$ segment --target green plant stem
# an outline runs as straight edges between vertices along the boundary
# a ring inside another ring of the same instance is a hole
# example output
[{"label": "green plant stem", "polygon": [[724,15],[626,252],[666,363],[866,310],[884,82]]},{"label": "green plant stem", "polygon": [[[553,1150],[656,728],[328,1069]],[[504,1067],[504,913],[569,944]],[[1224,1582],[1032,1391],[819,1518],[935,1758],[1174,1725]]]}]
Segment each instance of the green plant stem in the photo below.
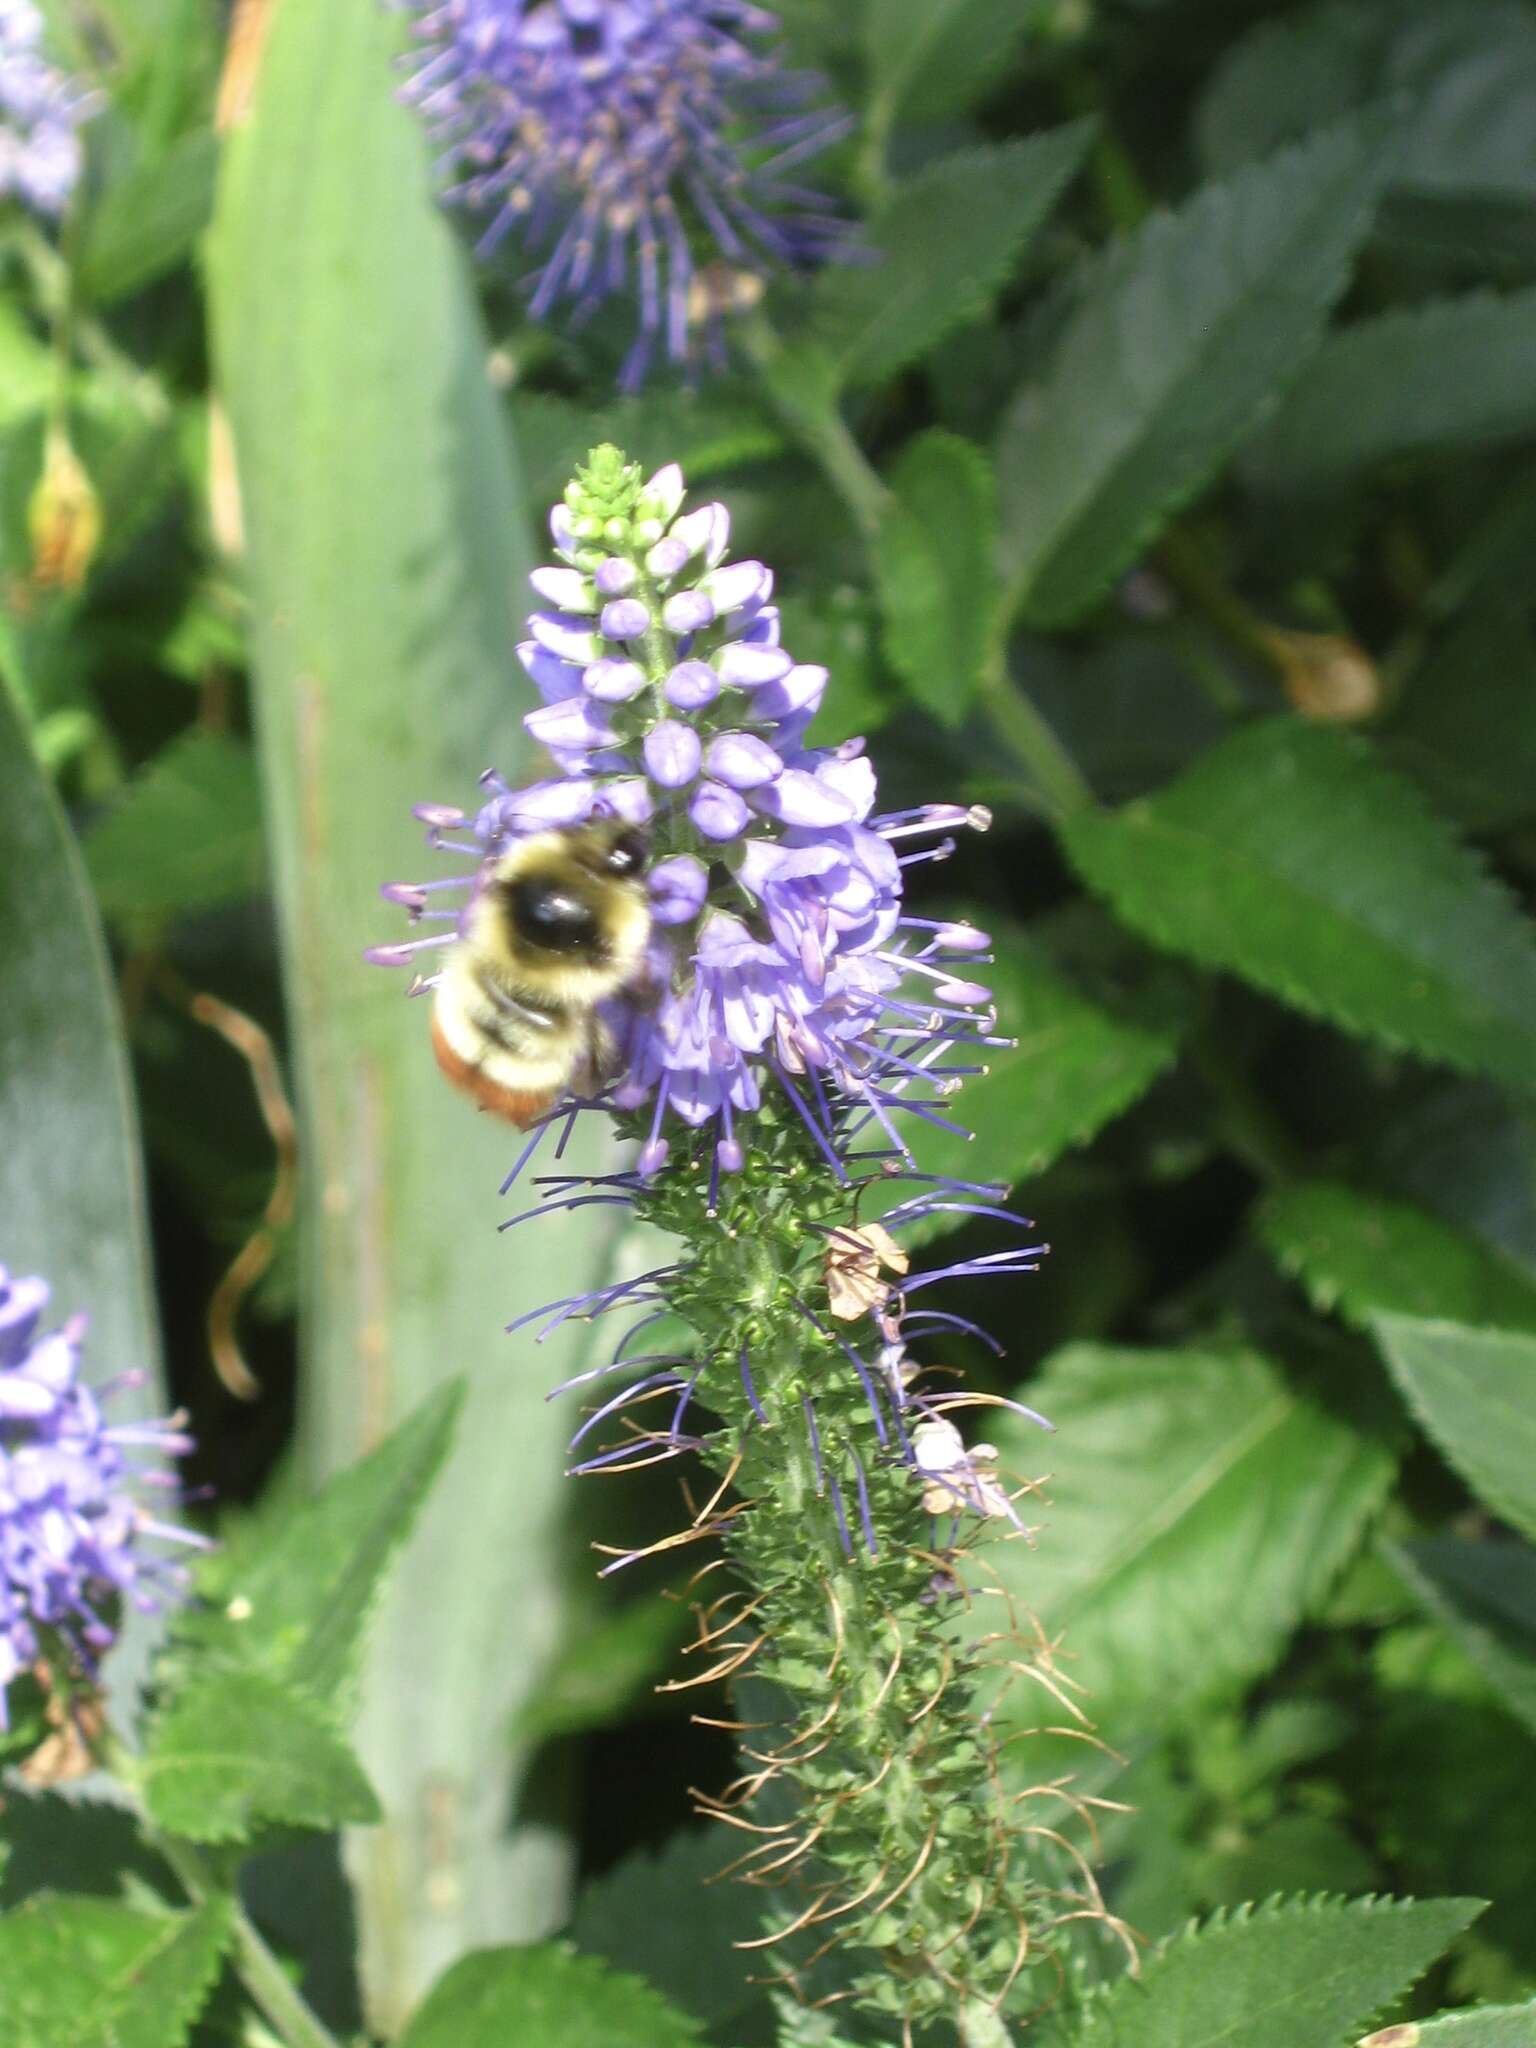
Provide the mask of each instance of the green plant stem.
[{"label": "green plant stem", "polygon": [[1208,1027],[1203,1027],[1190,1036],[1189,1051],[1193,1063],[1218,1104],[1220,1131],[1232,1153],[1264,1182],[1271,1184],[1283,1183],[1303,1176],[1307,1163],[1304,1152]]},{"label": "green plant stem", "polygon": [[1008,672],[1005,626],[1000,622],[980,680],[978,699],[997,732],[1027,770],[1041,806],[1053,820],[1093,806],[1097,801],[1084,775],[1026,691],[1020,688]]},{"label": "green plant stem", "polygon": [[158,422],[169,418],[171,405],[158,381],[118,348],[99,323],[78,308],[69,261],[28,221],[15,230],[14,246],[30,274],[39,305],[51,324],[67,365],[75,349],[90,366],[119,387],[147,419]]},{"label": "green plant stem", "polygon": [[1284,673],[1272,630],[1237,597],[1211,566],[1200,546],[1188,532],[1174,526],[1164,536],[1156,549],[1156,561],[1172,583],[1237,651],[1259,662],[1271,675]]},{"label": "green plant stem", "polygon": [[[878,577],[877,552],[882,524],[895,500],[848,429],[830,396],[822,402],[796,391],[783,375],[784,346],[760,314],[740,329],[743,348],[759,372],[763,390],[793,436],[816,462],[847,507],[865,545],[872,576]],[[998,733],[1027,770],[1042,807],[1055,818],[1094,803],[1092,789],[1041,714],[1008,673],[1006,644],[1009,609],[1000,609],[980,685],[980,700]]]}]

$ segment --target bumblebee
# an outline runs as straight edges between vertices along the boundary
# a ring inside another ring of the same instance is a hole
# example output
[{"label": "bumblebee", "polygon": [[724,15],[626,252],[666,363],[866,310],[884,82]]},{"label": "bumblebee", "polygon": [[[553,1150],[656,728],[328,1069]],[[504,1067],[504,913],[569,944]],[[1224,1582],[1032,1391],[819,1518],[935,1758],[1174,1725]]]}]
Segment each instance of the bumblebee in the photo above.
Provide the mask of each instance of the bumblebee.
[{"label": "bumblebee", "polygon": [[649,849],[643,836],[621,821],[611,819],[530,835],[501,854],[467,913],[461,938],[448,951],[435,991],[432,1032],[435,1057],[447,1078],[491,1113],[527,1129],[578,1079],[591,1088],[601,1084],[612,1062],[612,1039],[595,1006],[634,983],[642,968],[652,923],[643,871]]}]

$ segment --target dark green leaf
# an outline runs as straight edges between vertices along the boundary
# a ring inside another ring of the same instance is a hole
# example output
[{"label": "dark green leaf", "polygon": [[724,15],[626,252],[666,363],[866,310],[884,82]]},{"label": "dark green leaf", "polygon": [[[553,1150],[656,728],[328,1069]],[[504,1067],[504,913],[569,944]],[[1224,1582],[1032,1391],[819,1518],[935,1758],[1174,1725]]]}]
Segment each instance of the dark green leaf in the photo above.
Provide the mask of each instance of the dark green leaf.
[{"label": "dark green leaf", "polygon": [[864,41],[873,97],[887,121],[898,112],[911,123],[951,118],[988,93],[1005,77],[1012,46],[1037,29],[1047,9],[1044,0],[863,0]]},{"label": "dark green leaf", "polygon": [[0,2034],[9,2048],[182,2048],[215,1975],[230,1932],[227,1903],[216,1900],[188,1914],[143,1913],[109,1901],[45,1894],[0,1920]]},{"label": "dark green leaf", "polygon": [[[0,961],[4,962],[5,998],[0,1007],[0,1206],[5,1235],[0,1255],[12,1271],[41,1273],[54,1289],[53,1308],[60,1320],[78,1309],[90,1313],[87,1372],[95,1380],[142,1373],[143,1387],[114,1397],[113,1419],[160,1411],[158,1342],[148,1285],[142,1168],[120,1016],[102,936],[72,837],[31,751],[27,733],[6,688],[0,684]],[[120,1652],[113,1666],[126,1693],[133,1681],[135,1656]]]},{"label": "dark green leaf", "polygon": [[1072,2048],[1261,2048],[1337,2048],[1343,2036],[1416,1980],[1482,1909],[1478,1901],[1456,1899],[1408,1901],[1317,1899],[1277,1902],[1213,1920],[1174,1939],[1143,1965],[1140,1978],[1126,1978],[1095,1998],[1070,2038]]},{"label": "dark green leaf", "polygon": [[86,862],[102,906],[109,915],[162,917],[250,898],[265,886],[265,871],[260,796],[250,747],[224,734],[193,729],[169,745],[92,830],[85,844]]},{"label": "dark green leaf", "polygon": [[513,1735],[521,1741],[538,1742],[604,1725],[643,1704],[649,1684],[661,1677],[686,1636],[690,1618],[681,1603],[642,1597],[577,1629],[514,1718]]},{"label": "dark green leaf", "polygon": [[511,2048],[511,2043],[547,2043],[564,2048],[685,2048],[701,2039],[695,2022],[673,2008],[640,1978],[612,1971],[596,1960],[552,1945],[488,1949],[465,1956],[435,1986],[400,2038],[398,2048]]},{"label": "dark green leaf", "polygon": [[1359,475],[1390,461],[1494,445],[1536,435],[1536,288],[1504,298],[1482,293],[1391,312],[1348,328],[1330,339],[1295,383],[1251,455],[1245,471],[1263,490],[1300,494],[1342,489]]},{"label": "dark green leaf", "polygon": [[262,1821],[324,1829],[378,1820],[378,1804],[356,1759],[314,1702],[257,1671],[203,1664],[153,1723],[140,1771],[152,1816],[166,1830],[204,1843],[249,1839]]},{"label": "dark green leaf", "polygon": [[1463,1542],[1451,1538],[1388,1547],[1388,1554],[1401,1575],[1436,1620],[1442,1623],[1474,1664],[1482,1670],[1507,1707],[1536,1734],[1536,1550],[1510,1542]]},{"label": "dark green leaf", "polygon": [[1217,68],[1197,120],[1205,161],[1222,172],[1383,94],[1406,93],[1410,101],[1402,120],[1403,152],[1393,172],[1393,184],[1406,193],[1483,203],[1494,194],[1528,202],[1536,197],[1536,22],[1520,0],[1488,0],[1470,8],[1463,1],[1323,0],[1321,4],[1260,26],[1234,45]]},{"label": "dark green leaf", "polygon": [[946,725],[960,726],[971,707],[993,637],[1000,590],[993,560],[996,542],[995,482],[985,458],[973,444],[940,430],[930,430],[907,445],[887,479],[895,498],[881,525],[875,558],[885,629],[885,658],[907,684],[913,698]]},{"label": "dark green leaf", "polygon": [[996,999],[999,1032],[1018,1044],[984,1052],[988,1072],[965,1082],[948,1108],[953,1120],[973,1135],[968,1138],[938,1129],[925,1132],[920,1144],[923,1170],[972,1182],[1012,1182],[1038,1173],[1072,1147],[1082,1144],[1139,1098],[1176,1057],[1179,1034],[1175,1021],[1146,1004],[1135,1014],[1115,1015],[1082,995],[1056,971],[1022,933],[1006,927],[993,935],[997,948],[995,965],[981,970]]},{"label": "dark green leaf", "polygon": [[1375,1324],[1388,1363],[1409,1406],[1444,1455],[1482,1500],[1528,1536],[1536,1537],[1536,1337],[1384,1314]]},{"label": "dark green leaf", "polygon": [[1180,781],[1116,814],[1081,813],[1064,827],[1069,850],[1084,876],[1131,925],[1156,942],[1242,976],[1304,1010],[1396,1045],[1536,1091],[1536,940],[1503,891],[1416,797],[1357,740],[1298,721],[1269,721],[1245,728],[1206,754]]},{"label": "dark green leaf", "polygon": [[1364,1327],[1380,1311],[1536,1330],[1536,1279],[1490,1247],[1412,1203],[1392,1200],[1335,1182],[1294,1183],[1273,1189],[1261,1202],[1255,1217],[1257,1231],[1284,1268],[1302,1281],[1315,1304]]},{"label": "dark green leaf", "polygon": [[189,1614],[183,1627],[189,1637],[221,1655],[325,1703],[346,1698],[355,1681],[369,1623],[383,1591],[385,1579],[450,1449],[463,1397],[463,1387],[451,1384],[432,1396],[367,1458],[330,1481],[313,1502],[259,1527],[248,1545],[236,1538],[214,1565],[221,1611]]},{"label": "dark green leaf", "polygon": [[998,442],[1006,573],[1027,618],[1044,626],[1070,622],[1091,607],[1170,515],[1202,488],[1260,420],[1320,338],[1325,316],[1347,281],[1351,259],[1368,226],[1386,159],[1383,122],[1365,117],[1200,191],[1178,213],[1158,215],[1106,257],[1096,257],[1045,377],[1021,390],[1004,419]]},{"label": "dark green leaf", "polygon": [[980,147],[946,156],[903,186],[871,224],[869,239],[877,260],[827,271],[817,287],[812,321],[831,357],[836,383],[846,386],[880,383],[921,355],[947,332],[980,314],[1015,269],[1027,241],[1036,233],[1082,162],[1091,138],[1091,124],[1083,120],[1024,140]]},{"label": "dark green leaf", "polygon": [[691,488],[713,475],[780,454],[785,436],[751,391],[735,386],[706,385],[696,391],[652,391],[642,399],[617,401],[597,408],[541,393],[517,392],[508,400],[532,502],[552,502],[561,495],[575,468],[595,445],[611,441],[650,472],[668,462],[678,462]]},{"label": "dark green leaf", "polygon": [[187,134],[169,148],[108,184],[88,220],[78,272],[79,287],[86,298],[100,304],[109,303],[156,280],[189,255],[210,221],[219,149],[214,135],[204,131]]},{"label": "dark green leaf", "polygon": [[[1520,611],[1479,606],[1412,672],[1382,743],[1385,756],[1423,788],[1432,801],[1466,830],[1483,833],[1504,829],[1536,812],[1536,643]],[[1528,500],[1522,557],[1505,571],[1512,586],[1524,575],[1536,514],[1536,493]]]},{"label": "dark green leaf", "polygon": [[753,1961],[731,1944],[755,1938],[762,1930],[762,1907],[749,1888],[729,1881],[711,1882],[732,1859],[719,1828],[680,1832],[659,1853],[636,1852],[582,1890],[570,1933],[579,1949],[645,1978],[675,2004],[727,2038],[764,1996],[762,1988],[748,1981]]},{"label": "dark green leaf", "polygon": [[[1072,1676],[1086,1688],[1088,1712],[1118,1740],[1149,1724],[1160,1728],[1265,1669],[1350,1555],[1392,1481],[1394,1456],[1375,1431],[1291,1388],[1268,1361],[1249,1352],[1145,1351],[1079,1344],[1058,1353],[1023,1395],[1057,1426],[1049,1442],[1024,1421],[1004,1415],[988,1427],[1011,1471],[1049,1474],[1034,1547],[1011,1541],[988,1554],[1013,1593],[1073,1652]],[[1049,1701],[1015,1696],[1014,1711],[1039,1712]]]}]

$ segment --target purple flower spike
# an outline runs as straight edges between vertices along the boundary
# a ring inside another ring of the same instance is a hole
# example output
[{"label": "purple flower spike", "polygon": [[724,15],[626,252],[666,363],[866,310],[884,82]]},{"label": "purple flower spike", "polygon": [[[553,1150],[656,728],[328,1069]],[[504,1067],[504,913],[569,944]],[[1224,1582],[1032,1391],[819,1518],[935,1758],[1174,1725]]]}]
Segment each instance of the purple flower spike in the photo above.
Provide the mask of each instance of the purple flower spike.
[{"label": "purple flower spike", "polygon": [[638,695],[647,686],[645,672],[633,661],[605,656],[588,666],[582,676],[583,686],[591,696],[605,703],[625,702]]},{"label": "purple flower spike", "polygon": [[674,720],[664,720],[653,727],[643,741],[643,753],[648,771],[654,780],[667,789],[681,788],[694,780],[699,772],[702,748],[698,735],[691,726]]},{"label": "purple flower spike", "polygon": [[0,199],[14,196],[35,213],[51,219],[62,213],[78,181],[83,162],[77,128],[96,108],[95,98],[46,61],[41,51],[46,29],[43,15],[32,0],[0,0]]},{"label": "purple flower spike", "polygon": [[709,775],[736,790],[756,790],[784,772],[783,760],[771,745],[751,733],[727,732],[716,736],[710,743],[705,756],[705,768]]},{"label": "purple flower spike", "polygon": [[745,0],[409,0],[422,57],[405,94],[462,169],[446,196],[489,216],[482,253],[514,233],[541,256],[529,310],[539,320],[567,301],[579,321],[611,294],[638,300],[638,331],[619,381],[635,389],[661,346],[674,362],[723,353],[723,322],[754,305],[773,266],[809,267],[847,252],[847,231],[828,204],[796,182],[792,170],[845,132],[847,122],[834,111],[816,109],[820,80],[781,68],[774,52],[757,46],[776,23]]},{"label": "purple flower spike", "polygon": [[631,598],[613,600],[604,606],[601,615],[601,629],[606,638],[616,641],[632,641],[644,635],[651,623],[650,615],[644,603]]},{"label": "purple flower spike", "polygon": [[663,689],[668,701],[679,709],[699,710],[711,703],[721,694],[722,679],[708,663],[696,659],[680,663],[669,672]]},{"label": "purple flower spike", "polygon": [[662,610],[662,622],[668,631],[678,636],[689,635],[713,623],[716,615],[715,605],[707,594],[701,590],[681,592],[667,600]]},{"label": "purple flower spike", "polygon": [[652,914],[657,922],[666,925],[690,924],[700,914],[708,894],[708,875],[702,864],[690,855],[678,855],[653,865],[648,877]]},{"label": "purple flower spike", "polygon": [[744,831],[751,816],[745,801],[732,789],[712,781],[705,781],[699,788],[689,804],[689,818],[705,838],[722,843],[735,839]]},{"label": "purple flower spike", "polygon": [[[39,1660],[59,1657],[93,1676],[99,1654],[115,1640],[107,1606],[113,1594],[144,1610],[180,1594],[184,1573],[144,1547],[155,1536],[195,1544],[202,1540],[158,1522],[132,1496],[128,1453],[142,1448],[172,1456],[191,1448],[176,1417],[165,1423],[106,1426],[93,1392],[76,1381],[85,1318],[75,1317],[60,1330],[41,1336],[36,1328],[50,1296],[43,1280],[12,1277],[0,1266],[0,1726],[7,1725],[6,1694],[11,1681]],[[145,1483],[168,1483],[166,1474],[145,1474]]]}]

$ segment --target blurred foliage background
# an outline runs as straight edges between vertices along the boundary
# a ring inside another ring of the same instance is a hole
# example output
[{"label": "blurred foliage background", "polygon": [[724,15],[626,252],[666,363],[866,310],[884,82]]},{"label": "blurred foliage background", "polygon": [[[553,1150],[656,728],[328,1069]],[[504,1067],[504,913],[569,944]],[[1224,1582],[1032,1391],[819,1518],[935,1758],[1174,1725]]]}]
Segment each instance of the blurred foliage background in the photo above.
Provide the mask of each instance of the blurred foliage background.
[{"label": "blurred foliage background", "polygon": [[[997,934],[1000,1015],[1019,1042],[965,1097],[970,1177],[1013,1180],[1055,1248],[1042,1274],[986,1296],[1007,1357],[956,1345],[978,1385],[1026,1396],[1058,1423],[1037,1547],[997,1553],[1011,1587],[1067,1645],[1113,1756],[1071,1760],[1106,1799],[1105,1883],[1114,1908],[1153,1939],[1206,1910],[1285,1891],[1469,1893],[1492,1901],[1419,1992],[1422,2007],[1535,1996],[1536,1208],[1530,1106],[1536,1078],[1536,6],[1455,0],[785,0],[785,35],[860,119],[828,170],[881,260],[774,285],[723,375],[614,396],[624,322],[604,315],[578,336],[527,322],[514,253],[480,268],[434,198],[431,150],[395,94],[401,24],[368,0],[243,0],[233,19],[200,0],[49,0],[52,53],[98,92],[80,190],[56,229],[11,204],[0,227],[1,1253],[78,1287],[127,1363],[154,1355],[134,1276],[151,1258],[168,1387],[193,1413],[209,1515],[238,1527],[348,1462],[446,1377],[470,1374],[472,1417],[373,1637],[361,1747],[391,1818],[348,1848],[373,2010],[397,2016],[465,1944],[573,1929],[579,1945],[648,1973],[725,2044],[770,2038],[768,2014],[724,1945],[747,1924],[728,1888],[696,1889],[723,1852],[687,1828],[688,1790],[732,1775],[724,1702],[661,1693],[686,1623],[662,1565],[599,1589],[589,1544],[669,1528],[674,1481],[564,1484],[564,1425],[542,1398],[585,1354],[500,1334],[518,1311],[628,1254],[574,1217],[499,1239],[507,1144],[436,1081],[420,1013],[358,956],[393,933],[376,885],[416,860],[412,801],[466,802],[482,768],[531,775],[513,647],[546,508],[588,447],[606,438],[728,500],[739,547],[776,567],[790,646],[834,673],[818,738],[869,734],[890,807],[944,796],[991,806],[994,829],[921,884],[924,909],[965,912]],[[345,2024],[358,1994],[321,1930],[340,1897],[330,1856],[308,1853],[304,1911],[282,1864],[256,1898]]]}]

